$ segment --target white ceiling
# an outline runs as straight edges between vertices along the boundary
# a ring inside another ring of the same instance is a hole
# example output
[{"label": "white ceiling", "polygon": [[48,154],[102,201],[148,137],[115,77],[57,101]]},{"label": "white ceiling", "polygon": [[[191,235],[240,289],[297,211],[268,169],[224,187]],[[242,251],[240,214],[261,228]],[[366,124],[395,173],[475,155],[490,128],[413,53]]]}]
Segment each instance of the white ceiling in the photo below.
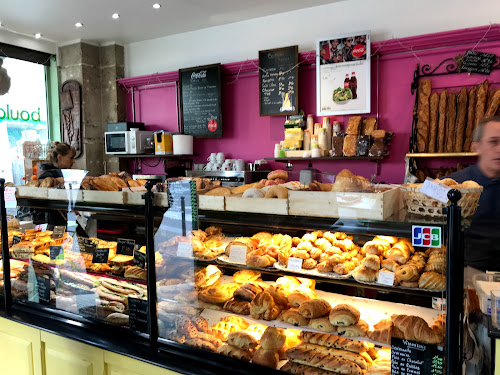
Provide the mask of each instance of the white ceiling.
[{"label": "white ceiling", "polygon": [[[43,39],[60,44],[78,40],[99,44],[114,42],[118,44],[124,44],[226,24],[279,13],[332,3],[344,0],[0,0],[0,21],[4,30],[30,36],[40,32]],[[157,1],[163,6],[157,10],[151,6]],[[111,17],[113,13],[120,13],[120,18],[114,21]],[[75,28],[76,21],[85,24],[82,28]],[[289,25],[292,29],[300,28],[300,25]],[[332,14],[332,23],[336,20]]]}]

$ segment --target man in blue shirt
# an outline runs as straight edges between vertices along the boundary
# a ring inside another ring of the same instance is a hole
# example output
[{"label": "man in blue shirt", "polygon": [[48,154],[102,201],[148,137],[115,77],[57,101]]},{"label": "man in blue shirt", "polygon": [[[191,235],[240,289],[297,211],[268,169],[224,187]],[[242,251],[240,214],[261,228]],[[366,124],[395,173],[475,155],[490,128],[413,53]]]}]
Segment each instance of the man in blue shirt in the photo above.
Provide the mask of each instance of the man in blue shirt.
[{"label": "man in blue shirt", "polygon": [[472,150],[478,153],[478,163],[453,174],[449,176],[460,183],[468,180],[472,180],[483,186],[484,190],[481,195],[478,208],[472,219],[471,226],[465,231],[465,265],[484,271],[500,271],[500,115],[482,120],[474,130]]}]

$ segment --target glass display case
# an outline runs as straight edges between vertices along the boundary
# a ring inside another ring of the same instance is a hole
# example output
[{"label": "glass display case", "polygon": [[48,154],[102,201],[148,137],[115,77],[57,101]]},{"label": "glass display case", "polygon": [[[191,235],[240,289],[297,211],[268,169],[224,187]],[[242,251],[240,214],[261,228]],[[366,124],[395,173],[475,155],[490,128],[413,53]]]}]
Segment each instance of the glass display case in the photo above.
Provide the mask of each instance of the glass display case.
[{"label": "glass display case", "polygon": [[[236,197],[222,197],[222,209],[198,209],[204,205],[195,181],[177,180],[157,185],[153,194],[150,183],[143,192],[81,192],[78,182],[49,196],[60,195],[60,200],[17,195],[17,206],[56,211],[65,217],[62,223],[19,228],[20,238],[7,244],[10,252],[12,304],[63,315],[67,318],[99,326],[104,331],[116,325],[139,333],[137,340],[148,340],[152,352],[172,356],[174,352],[179,360],[196,357],[203,363],[222,368],[238,368],[238,373],[253,373],[258,369],[264,373],[276,371],[295,373],[391,373],[391,364],[419,366],[420,373],[444,373],[444,363],[459,363],[461,295],[449,287],[461,281],[456,271],[460,268],[462,227],[458,206],[451,204],[447,217],[431,219],[408,215],[401,211],[382,220],[350,218],[344,219],[290,214],[288,200],[286,214],[268,212],[280,208],[279,199],[253,198],[251,210],[248,201],[242,206],[244,211],[226,210],[236,204]],[[113,238],[88,234],[85,219],[93,215],[116,217],[143,225],[146,231],[131,230]],[[411,343],[424,349],[425,357],[415,357],[409,362],[403,354],[414,349]],[[445,373],[452,373],[453,365]]]}]

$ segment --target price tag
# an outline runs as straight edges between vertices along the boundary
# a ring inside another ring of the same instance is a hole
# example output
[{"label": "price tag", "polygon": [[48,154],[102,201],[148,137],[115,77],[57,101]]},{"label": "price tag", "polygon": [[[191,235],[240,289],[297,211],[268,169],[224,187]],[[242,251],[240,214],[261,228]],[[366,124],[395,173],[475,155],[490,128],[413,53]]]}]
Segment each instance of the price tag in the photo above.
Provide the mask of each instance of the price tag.
[{"label": "price tag", "polygon": [[177,256],[179,257],[188,258],[192,258],[193,256],[192,244],[189,242],[180,242],[178,243],[177,252]]},{"label": "price tag", "polygon": [[48,224],[38,224],[40,225],[36,225],[35,228],[36,229],[40,229],[42,232],[47,230],[47,228]]},{"label": "price tag", "polygon": [[231,245],[229,259],[230,262],[237,263],[246,264],[247,247],[245,246]]},{"label": "price tag", "polygon": [[75,293],[77,309],[79,314],[86,317],[93,318],[97,318],[97,312],[96,308],[98,299],[96,294],[90,291],[83,289],[79,288],[75,288]]},{"label": "price tag", "polygon": [[132,256],[134,251],[135,245],[135,240],[129,239],[118,239],[117,244],[117,254],[121,254],[125,255]]},{"label": "price tag", "polygon": [[133,261],[135,265],[143,269],[145,268],[146,264],[146,254],[137,250],[134,251],[134,256]]},{"label": "price tag", "polygon": [[383,271],[379,271],[377,283],[384,285],[392,286],[394,285],[395,273],[393,272]]},{"label": "price tag", "polygon": [[40,304],[49,305],[50,303],[50,278],[45,278],[47,277],[37,275],[36,278],[37,279],[38,291],[39,302]]},{"label": "price tag", "polygon": [[50,259],[53,260],[59,259],[63,260],[64,258],[64,254],[63,247],[61,246],[50,246]]},{"label": "price tag", "polygon": [[129,320],[130,328],[140,332],[147,333],[148,331],[148,301],[135,298],[128,297]]},{"label": "price tag", "polygon": [[391,340],[391,366],[392,370],[391,374],[421,374],[442,375],[444,369],[443,352],[443,348],[435,345],[425,344],[403,339],[392,337]]},{"label": "price tag", "polygon": [[64,234],[66,230],[66,226],[55,226],[51,237],[53,239],[58,239],[63,238]]},{"label": "price tag", "polygon": [[93,263],[108,263],[109,255],[109,248],[96,248],[94,251],[92,262]]},{"label": "price tag", "polygon": [[85,253],[94,254],[95,250],[97,246],[97,241],[89,238],[82,237],[78,237],[77,242],[78,240],[78,245],[80,253]]},{"label": "price tag", "polygon": [[444,203],[447,203],[449,199],[448,199],[447,195],[449,190],[452,190],[447,186],[432,182],[430,179],[426,179],[423,184],[419,191],[419,192]]},{"label": "price tag", "polygon": [[302,267],[303,259],[290,257],[288,260],[288,263],[287,268],[294,271],[301,271],[302,269]]},{"label": "price tag", "polygon": [[15,235],[14,237],[13,235],[13,241],[12,245],[15,245],[21,242],[22,241],[22,237],[20,236]]},{"label": "price tag", "polygon": [[7,208],[16,208],[17,204],[15,195],[16,189],[15,187],[5,187],[4,198],[5,196],[5,203]]}]

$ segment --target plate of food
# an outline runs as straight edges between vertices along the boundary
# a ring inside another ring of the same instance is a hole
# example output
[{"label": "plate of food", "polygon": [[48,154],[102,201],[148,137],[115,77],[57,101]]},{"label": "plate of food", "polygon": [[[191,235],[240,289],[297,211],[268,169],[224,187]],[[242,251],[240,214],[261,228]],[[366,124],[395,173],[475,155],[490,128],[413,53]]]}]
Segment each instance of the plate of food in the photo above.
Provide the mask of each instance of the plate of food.
[{"label": "plate of food", "polygon": [[352,99],[352,91],[348,88],[339,87],[333,91],[333,98],[332,96],[333,101],[339,104],[343,104],[347,103],[348,100]]}]

